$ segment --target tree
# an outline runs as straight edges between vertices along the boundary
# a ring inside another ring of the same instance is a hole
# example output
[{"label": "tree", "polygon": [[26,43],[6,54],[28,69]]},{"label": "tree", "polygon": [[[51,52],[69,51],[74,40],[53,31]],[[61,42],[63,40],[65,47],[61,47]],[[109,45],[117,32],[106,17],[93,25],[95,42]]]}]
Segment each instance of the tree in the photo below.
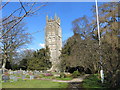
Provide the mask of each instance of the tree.
[{"label": "tree", "polygon": [[[104,20],[107,20],[102,22],[107,23],[106,27],[102,30],[106,31],[106,33],[107,34],[103,35],[103,40],[102,38],[103,43],[107,43],[108,45],[106,46],[110,45],[108,46],[110,47],[105,47],[108,48],[112,51],[111,52],[107,52],[107,54],[106,52],[107,58],[103,60],[103,62],[104,64],[107,77],[106,76],[108,83],[109,83],[111,87],[115,87],[120,85],[120,80],[117,78],[120,76],[118,76],[120,73],[120,62],[118,54],[119,52],[120,47],[118,43],[119,33],[118,34],[119,29],[118,26],[120,23],[118,20],[118,3],[110,3],[102,5],[101,6],[102,8],[103,6],[104,12],[103,10],[99,10],[102,11],[99,13],[103,13],[103,17],[102,15],[101,18],[107,18]],[[106,6],[110,7],[106,9],[104,7]],[[105,49],[104,50],[103,52],[105,52]],[[109,14],[104,14],[107,13]],[[108,78],[111,77],[113,78]]]},{"label": "tree", "polygon": [[[120,61],[118,53],[120,52],[120,44],[118,43],[119,37],[120,36],[118,32],[119,30],[118,26],[120,22],[118,20],[119,17],[118,12],[118,7],[117,7],[119,3],[115,3],[111,2],[113,3],[104,3],[99,5],[100,30],[101,42],[100,48],[99,49],[98,40],[97,28],[96,19],[96,15],[95,8],[96,7],[92,8],[94,14],[93,19],[90,23],[86,22],[87,21],[85,18],[81,17],[77,19],[72,22],[73,26],[73,28],[74,36],[70,37],[67,41],[62,50],[61,59],[62,57],[63,63],[62,61],[63,66],[68,67],[66,66],[72,67],[81,66],[85,68],[89,68],[92,72],[93,73],[95,73],[96,70],[99,71],[101,66],[103,67],[105,75],[105,83],[107,83],[108,87],[119,87],[120,85],[120,81],[119,77],[120,73]],[[100,55],[101,57],[102,63],[100,63]],[[89,33],[84,34],[87,30]],[[86,38],[87,37],[89,38]]]},{"label": "tree", "polygon": [[[22,23],[22,22],[16,25],[16,26],[3,36],[1,44],[2,44],[2,48],[1,46],[2,50],[3,56],[3,64],[2,68],[6,68],[5,67],[6,62],[12,62],[12,58],[16,50],[20,48],[22,46],[28,43],[29,43],[29,42],[31,38],[29,34],[28,36],[28,33],[24,30],[26,30],[25,27],[25,23]],[[15,21],[13,22],[6,26],[7,25],[3,26],[2,32],[2,35],[15,23]]]},{"label": "tree", "polygon": [[20,69],[21,67],[22,70],[26,70],[28,66],[28,62],[33,56],[33,52],[36,52],[34,50],[30,49],[26,49],[18,52],[15,52],[17,53],[13,56],[14,58],[12,62],[12,69],[16,70],[14,69]]},{"label": "tree", "polygon": [[85,39],[88,38],[89,38],[89,37],[91,33],[90,34],[91,29],[90,24],[90,18],[89,20],[87,16],[83,16],[83,17],[78,18],[73,21],[72,24],[73,28],[72,29],[74,34],[80,34],[80,37]]},{"label": "tree", "polygon": [[[119,9],[118,10],[119,6],[118,8],[119,3],[117,2],[112,2],[110,3],[106,3],[99,5],[99,12],[100,28],[101,44],[101,48],[102,64],[103,68],[105,72],[106,78],[106,82],[109,83],[110,88],[111,87],[116,87],[120,86],[120,79],[119,81],[118,76],[120,73],[120,60],[118,59],[119,57],[118,52],[119,54],[120,49],[119,42],[118,44],[119,37],[120,33],[119,35],[119,30],[118,26],[120,23],[118,19],[119,17],[118,13]],[[92,26],[93,24],[94,30],[93,28],[94,32],[93,30],[94,34],[94,37],[97,37],[96,20],[95,18],[91,24]],[[93,8],[93,11],[95,17],[95,8]]]},{"label": "tree", "polygon": [[94,73],[98,70],[97,67],[98,67],[97,62],[98,54],[96,53],[97,51],[97,42],[95,40],[87,39],[82,39],[79,34],[74,34],[74,36],[70,37],[67,41],[67,42],[63,48],[62,51],[61,57],[62,61],[62,66],[60,67],[64,68],[64,70],[68,68],[74,67],[75,68],[80,67],[84,68],[84,72],[88,73],[87,71],[89,68],[89,73]]},{"label": "tree", "polygon": [[[74,35],[68,39],[66,44],[64,46],[62,50],[62,54],[61,57],[63,61],[62,64],[66,64],[65,63],[67,64],[62,66],[71,67],[83,67],[85,71],[89,69],[90,73],[95,73],[98,69],[97,70],[98,64],[97,65],[98,59],[98,54],[97,49],[98,51],[98,45],[97,41],[92,38],[92,30],[91,23],[87,16],[83,16],[83,17],[78,18],[73,21],[72,23],[73,27],[73,31]],[[92,63],[91,61],[92,59]]]},{"label": "tree", "polygon": [[[2,39],[2,37],[10,31],[12,30],[10,29],[12,29],[18,24],[22,21],[24,21],[22,20],[26,17],[29,17],[35,15],[37,11],[38,11],[43,7],[47,5],[44,3],[40,3],[32,2],[34,3],[30,2],[22,2],[19,0],[18,4],[19,2],[19,4],[18,8],[14,8],[16,9],[10,13],[11,14],[6,17],[1,19],[2,20],[2,24],[1,22],[0,24],[4,26],[5,25],[6,26],[15,21],[15,23],[10,27],[9,28],[6,32],[3,32],[5,33],[1,35],[0,38],[0,42]],[[7,6],[10,2],[10,0],[6,2],[7,3],[2,4],[2,7],[1,5],[0,10],[4,10],[5,6],[6,8]],[[9,21],[9,20],[12,16],[13,17],[15,18],[13,19]],[[6,22],[7,21],[9,22]]]},{"label": "tree", "polygon": [[50,54],[49,49],[47,46],[45,50],[44,48],[39,50],[38,50],[33,53],[33,57],[29,60],[28,61],[28,69],[31,70],[46,70],[50,68],[51,66],[51,62],[49,61],[50,57]]},{"label": "tree", "polygon": [[[110,44],[114,47],[118,47],[118,28],[119,30],[118,26],[120,22],[118,20],[119,16],[118,15],[118,7],[117,7],[119,3],[115,2],[113,2],[111,3],[102,4],[98,7],[99,9],[99,14],[100,28],[100,35],[101,33],[102,40]],[[97,36],[96,21],[96,19],[93,19],[92,23],[91,24],[93,27],[93,31],[95,35],[96,36]],[[93,10],[94,16],[95,18],[96,13],[95,15],[95,8],[91,9]]]},{"label": "tree", "polygon": [[[3,48],[0,47],[0,51],[3,53],[1,55],[3,56],[0,56],[4,58],[0,60],[3,61],[3,65],[1,64],[4,69],[5,67],[5,66],[8,56],[8,51],[5,50],[5,47],[7,50],[8,44],[6,48],[6,46],[4,42],[8,42],[7,41],[11,39],[12,40],[12,39],[14,38],[12,37],[17,35],[17,37],[19,36],[17,32],[14,33],[13,30],[15,30],[15,28],[17,28],[24,19],[24,18],[32,16],[43,7],[45,6],[45,3],[40,3],[32,2],[34,3],[24,2],[24,3],[19,0],[18,4],[19,2],[18,8],[15,8],[14,11],[13,11],[7,16],[3,18],[0,18],[0,20],[2,20],[2,22],[0,24],[1,25],[4,27],[0,28],[0,32],[1,30],[0,34],[1,32],[2,33],[0,37],[0,45],[2,45],[4,43],[4,52],[2,52],[3,50]],[[7,1],[9,2],[4,3],[2,3],[2,7],[1,5],[0,10],[4,10],[5,6],[6,8],[8,4],[11,4],[9,1],[11,0]],[[18,42],[18,46],[12,47],[10,48],[14,49],[12,48],[17,49],[15,48],[19,47],[20,44]],[[25,35],[25,37],[29,35],[26,35],[26,32],[23,37],[19,37],[24,39],[24,37]],[[11,56],[10,54],[13,54],[13,53],[14,52],[10,51],[9,52],[9,55]],[[23,44],[25,43],[21,43],[21,45]],[[13,45],[14,43],[12,43],[12,41],[11,42]],[[20,39],[16,38],[17,39],[19,40]],[[13,52],[12,53],[10,53],[10,52]],[[21,40],[23,41],[25,40],[23,40]],[[1,61],[0,63],[2,63]]]}]

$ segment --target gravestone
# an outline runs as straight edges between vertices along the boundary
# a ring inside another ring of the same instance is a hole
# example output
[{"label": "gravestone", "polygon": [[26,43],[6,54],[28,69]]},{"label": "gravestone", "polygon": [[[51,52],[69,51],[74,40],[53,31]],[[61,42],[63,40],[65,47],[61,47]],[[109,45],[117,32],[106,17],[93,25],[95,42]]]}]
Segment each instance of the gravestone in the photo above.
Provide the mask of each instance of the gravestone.
[{"label": "gravestone", "polygon": [[23,74],[22,70],[18,70],[18,72],[17,70],[18,74]]},{"label": "gravestone", "polygon": [[38,76],[40,73],[38,70],[37,72]]},{"label": "gravestone", "polygon": [[25,75],[23,73],[22,78],[22,80],[25,80]]},{"label": "gravestone", "polygon": [[26,74],[26,71],[23,71],[23,74]]},{"label": "gravestone", "polygon": [[13,74],[13,71],[10,71],[9,74]]},{"label": "gravestone", "polygon": [[9,78],[8,70],[5,70],[3,76],[2,74],[2,79],[5,83],[6,82],[10,79]]},{"label": "gravestone", "polygon": [[39,71],[35,71],[34,74],[34,78],[39,78],[40,72]]},{"label": "gravestone", "polygon": [[12,79],[15,77],[12,75],[10,75],[9,78]]},{"label": "gravestone", "polygon": [[18,80],[16,76],[14,76],[13,79],[15,81],[17,81]]},{"label": "gravestone", "polygon": [[29,72],[27,69],[27,74]]},{"label": "gravestone", "polygon": [[29,72],[30,78],[30,80],[34,79],[34,76],[32,71]]},{"label": "gravestone", "polygon": [[0,74],[3,74],[3,70],[1,68],[0,70]]},{"label": "gravestone", "polygon": [[17,71],[13,71],[13,74],[17,75],[18,72]]},{"label": "gravestone", "polygon": [[9,76],[7,75],[3,75],[2,78],[3,81],[6,82],[9,80]]},{"label": "gravestone", "polygon": [[41,73],[38,71],[34,71],[34,74],[39,75]]},{"label": "gravestone", "polygon": [[10,75],[9,78],[10,78],[10,82],[13,82],[14,78],[14,75]]},{"label": "gravestone", "polygon": [[34,79],[34,75],[30,75],[30,80]]}]

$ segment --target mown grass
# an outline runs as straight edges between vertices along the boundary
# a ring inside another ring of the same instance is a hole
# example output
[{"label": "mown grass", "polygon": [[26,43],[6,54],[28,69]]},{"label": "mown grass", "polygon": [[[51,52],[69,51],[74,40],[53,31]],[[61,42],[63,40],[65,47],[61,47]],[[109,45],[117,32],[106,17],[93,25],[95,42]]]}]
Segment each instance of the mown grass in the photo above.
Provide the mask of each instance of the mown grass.
[{"label": "mown grass", "polygon": [[0,73],[0,88],[2,88],[2,77]]},{"label": "mown grass", "polygon": [[98,75],[96,74],[94,75],[90,75],[88,78],[84,79],[83,84],[83,88],[105,88],[101,82],[99,78],[98,80]]},{"label": "mown grass", "polygon": [[68,84],[66,83],[57,82],[42,80],[30,80],[22,81],[24,80],[20,80],[15,82],[10,82],[2,83],[2,88],[67,88]]},{"label": "mown grass", "polygon": [[49,76],[40,75],[40,78],[48,79],[52,79],[61,80],[72,80],[74,78],[70,77],[61,77]]},{"label": "mown grass", "polygon": [[74,78],[70,77],[62,78],[57,77],[56,80],[72,80]]}]

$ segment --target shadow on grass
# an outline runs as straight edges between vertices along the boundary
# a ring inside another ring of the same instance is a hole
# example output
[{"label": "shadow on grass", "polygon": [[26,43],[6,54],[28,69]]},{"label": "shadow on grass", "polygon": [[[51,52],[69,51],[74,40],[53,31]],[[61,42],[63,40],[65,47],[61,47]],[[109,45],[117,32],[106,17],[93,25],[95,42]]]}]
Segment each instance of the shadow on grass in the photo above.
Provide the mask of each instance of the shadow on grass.
[{"label": "shadow on grass", "polygon": [[91,75],[85,79],[84,78],[83,85],[82,83],[83,88],[106,88],[104,84],[101,83],[100,79],[98,79],[98,75],[96,74],[92,75],[94,74]]}]

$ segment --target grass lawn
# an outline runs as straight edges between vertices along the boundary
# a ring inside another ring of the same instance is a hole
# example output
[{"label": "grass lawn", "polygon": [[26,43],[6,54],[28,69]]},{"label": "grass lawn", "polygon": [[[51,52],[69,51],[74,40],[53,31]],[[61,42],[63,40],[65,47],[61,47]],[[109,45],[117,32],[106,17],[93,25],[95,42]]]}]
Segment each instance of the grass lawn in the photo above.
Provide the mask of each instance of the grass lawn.
[{"label": "grass lawn", "polygon": [[2,88],[2,77],[0,73],[0,88]]},{"label": "grass lawn", "polygon": [[104,87],[103,86],[101,82],[100,79],[97,78],[97,75],[92,75],[90,76],[83,81],[83,88],[101,88],[106,88]]},{"label": "grass lawn", "polygon": [[67,78],[55,78],[58,80],[72,80],[74,78],[70,77],[65,77]]},{"label": "grass lawn", "polygon": [[41,80],[28,80],[24,81],[20,80],[16,82],[12,82],[2,83],[2,87],[5,88],[67,88],[68,84],[66,83],[56,82]]},{"label": "grass lawn", "polygon": [[72,80],[74,78],[70,77],[67,77],[63,78],[51,76],[42,77],[45,79],[50,79],[63,80]]}]

